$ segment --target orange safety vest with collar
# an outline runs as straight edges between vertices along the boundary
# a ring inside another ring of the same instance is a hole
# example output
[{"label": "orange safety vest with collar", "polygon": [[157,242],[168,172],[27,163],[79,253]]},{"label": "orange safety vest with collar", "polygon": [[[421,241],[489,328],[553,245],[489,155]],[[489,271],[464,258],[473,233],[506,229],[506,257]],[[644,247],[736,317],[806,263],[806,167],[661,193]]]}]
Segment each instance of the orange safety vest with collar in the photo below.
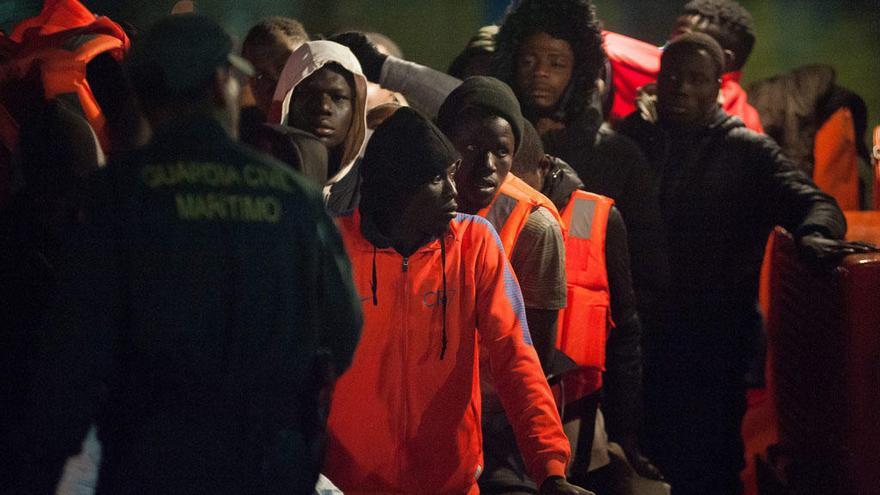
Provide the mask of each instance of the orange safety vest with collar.
[{"label": "orange safety vest with collar", "polygon": [[560,312],[557,337],[557,347],[581,367],[578,371],[564,376],[565,403],[569,403],[599,390],[602,384],[602,373],[605,369],[605,351],[607,336],[613,325],[610,310],[610,294],[606,261],[606,235],[608,219],[614,201],[607,197],[577,189],[562,212],[562,221],[568,232],[565,245],[566,249],[567,306]]},{"label": "orange safety vest with collar", "polygon": [[562,229],[563,237],[566,233],[562,219],[553,203],[547,198],[520,179],[509,173],[492,202],[486,207],[479,211],[477,215],[486,218],[495,228],[499,235],[507,257],[511,257],[518,238],[527,221],[530,214],[537,208],[542,207],[548,210],[557,221]]},{"label": "orange safety vest with collar", "polygon": [[[94,131],[104,153],[110,151],[110,143],[105,127],[105,117],[96,100],[86,79],[86,65],[101,53],[108,53],[120,61],[129,47],[129,39],[120,25],[105,17],[96,17],[76,0],[58,0],[46,3],[41,15],[21,22],[9,36],[0,34],[0,49],[3,61],[0,65],[0,85],[14,90],[37,66],[45,99],[50,99],[70,95]],[[6,91],[0,104],[0,205],[12,195],[12,171],[11,158],[18,145],[19,123],[15,118],[17,101],[15,91]]]},{"label": "orange safety vest with collar", "polygon": [[[128,39],[118,26],[107,18],[98,18],[95,22],[85,27],[69,30],[32,40],[26,37],[4,70],[6,77],[24,77],[36,63],[40,69],[40,76],[46,100],[69,94],[75,96],[75,101],[82,110],[83,115],[95,132],[104,151],[109,151],[109,141],[105,128],[105,117],[92,92],[86,77],[86,65],[96,57],[104,53],[109,53],[120,61],[128,47]],[[17,133],[11,130],[3,130],[4,142],[7,136],[15,137]],[[9,125],[4,121],[4,128]]]}]

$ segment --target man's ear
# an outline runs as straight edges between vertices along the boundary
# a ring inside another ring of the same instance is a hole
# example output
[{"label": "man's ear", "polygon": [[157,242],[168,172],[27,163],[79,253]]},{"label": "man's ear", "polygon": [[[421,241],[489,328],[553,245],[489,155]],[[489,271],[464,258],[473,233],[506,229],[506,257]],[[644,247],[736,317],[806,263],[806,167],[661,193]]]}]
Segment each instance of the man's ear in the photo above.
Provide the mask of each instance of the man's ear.
[{"label": "man's ear", "polygon": [[546,177],[550,170],[552,166],[552,158],[550,155],[544,154],[539,161],[537,169],[537,173],[542,177],[542,179]]},{"label": "man's ear", "polygon": [[736,54],[732,50],[728,49],[723,49],[724,57],[724,67],[722,68],[722,72],[729,72],[731,67],[733,67],[736,59]]}]

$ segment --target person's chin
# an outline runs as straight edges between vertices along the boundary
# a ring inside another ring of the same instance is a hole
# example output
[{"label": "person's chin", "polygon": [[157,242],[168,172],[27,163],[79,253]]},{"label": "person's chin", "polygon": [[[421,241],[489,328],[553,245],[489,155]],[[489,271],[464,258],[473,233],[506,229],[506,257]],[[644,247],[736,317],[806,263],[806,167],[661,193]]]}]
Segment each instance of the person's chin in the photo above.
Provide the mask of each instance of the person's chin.
[{"label": "person's chin", "polygon": [[540,92],[535,92],[537,93],[526,94],[524,100],[524,109],[530,113],[542,115],[550,113],[555,109],[556,101],[553,96],[548,93]]},{"label": "person's chin", "polygon": [[453,212],[452,216],[446,217],[445,216],[437,221],[433,229],[432,230],[432,234],[436,237],[441,237],[445,234],[449,227],[450,221],[456,216]]},{"label": "person's chin", "polygon": [[659,112],[659,119],[664,122],[681,127],[691,126],[697,120],[693,114],[693,113],[681,108],[669,108]]},{"label": "person's chin", "polygon": [[494,188],[490,190],[479,189],[467,195],[467,201],[461,201],[465,198],[461,194],[459,199],[460,207],[459,211],[472,214],[476,214],[481,210],[489,206],[494,198],[498,188]]}]

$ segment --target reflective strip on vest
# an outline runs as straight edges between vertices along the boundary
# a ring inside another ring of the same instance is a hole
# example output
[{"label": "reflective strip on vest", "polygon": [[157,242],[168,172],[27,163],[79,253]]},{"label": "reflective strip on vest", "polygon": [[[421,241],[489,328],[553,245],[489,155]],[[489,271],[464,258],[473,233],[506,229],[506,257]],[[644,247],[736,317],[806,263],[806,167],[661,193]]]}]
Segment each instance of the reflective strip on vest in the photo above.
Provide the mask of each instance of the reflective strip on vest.
[{"label": "reflective strip on vest", "polygon": [[596,201],[591,199],[586,199],[575,197],[573,206],[572,219],[571,223],[568,225],[569,229],[569,234],[571,237],[590,240],[592,226],[596,208]]},{"label": "reflective strip on vest", "polygon": [[517,200],[510,196],[503,194],[499,194],[489,209],[485,217],[493,226],[497,232],[501,232],[503,228],[517,204]]}]

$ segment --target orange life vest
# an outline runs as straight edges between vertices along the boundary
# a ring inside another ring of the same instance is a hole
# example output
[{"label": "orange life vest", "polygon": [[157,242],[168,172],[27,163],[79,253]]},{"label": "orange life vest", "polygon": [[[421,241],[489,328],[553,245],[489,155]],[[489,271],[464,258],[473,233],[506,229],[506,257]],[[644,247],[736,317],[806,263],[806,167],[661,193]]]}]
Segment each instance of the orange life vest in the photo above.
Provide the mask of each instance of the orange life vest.
[{"label": "orange life vest", "polygon": [[11,157],[18,144],[19,124],[15,119],[17,99],[14,90],[37,66],[45,98],[50,99],[70,94],[82,110],[83,115],[97,135],[102,151],[109,151],[110,145],[105,126],[105,118],[86,80],[86,65],[101,53],[109,53],[119,61],[129,47],[129,39],[120,25],[105,17],[97,17],[76,0],[47,0],[40,15],[23,21],[17,25],[10,36],[0,34],[0,49],[3,61],[0,65],[0,84],[13,90],[4,95],[5,101],[0,101],[0,206],[8,199],[12,191],[12,176]]},{"label": "orange life vest", "polygon": [[858,156],[854,124],[852,114],[849,108],[843,107],[833,113],[822,125],[818,130],[814,139],[814,160],[813,179],[821,189],[834,197],[842,210],[858,210],[860,205],[859,196],[858,173]]},{"label": "orange life vest", "polygon": [[557,347],[581,367],[578,371],[564,376],[566,404],[599,390],[602,383],[602,373],[605,369],[605,351],[607,336],[613,325],[610,312],[610,296],[605,249],[608,218],[614,201],[610,198],[577,189],[572,195],[567,205],[562,212],[562,220],[568,231],[566,247],[567,307],[560,312],[557,337]]},{"label": "orange life vest", "polygon": [[[75,95],[85,117],[97,135],[103,150],[109,151],[109,142],[105,128],[105,119],[86,79],[86,67],[96,56],[108,52],[118,60],[122,60],[129,41],[112,34],[103,34],[110,29],[103,29],[113,22],[106,18],[99,18],[90,26],[57,33],[29,44],[27,38],[10,62],[11,66],[5,69],[9,75],[17,74],[23,76],[29,72],[34,64],[38,64],[45,98],[49,100],[67,94]],[[13,131],[3,130],[4,138]]]},{"label": "orange life vest", "polygon": [[537,208],[542,207],[548,210],[559,223],[565,236],[565,229],[562,221],[556,208],[550,200],[540,193],[512,174],[508,174],[498,193],[490,204],[476,214],[487,219],[495,228],[498,233],[507,257],[510,258],[519,236],[526,223],[529,215]]}]

